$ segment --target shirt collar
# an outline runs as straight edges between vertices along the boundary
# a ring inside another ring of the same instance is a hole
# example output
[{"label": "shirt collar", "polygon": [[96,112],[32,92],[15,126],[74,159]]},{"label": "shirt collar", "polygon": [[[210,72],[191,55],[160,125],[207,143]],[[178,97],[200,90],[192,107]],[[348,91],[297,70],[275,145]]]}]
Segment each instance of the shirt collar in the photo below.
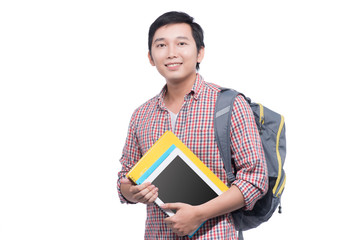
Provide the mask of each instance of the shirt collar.
[{"label": "shirt collar", "polygon": [[[195,100],[198,100],[201,93],[204,87],[204,81],[202,76],[198,73],[197,72],[195,82],[192,88],[188,94],[186,95],[192,95]],[[164,97],[166,93],[167,89],[167,85],[165,85],[162,89],[158,96],[159,103],[161,107],[165,107],[164,101]]]},{"label": "shirt collar", "polygon": [[192,93],[195,100],[198,100],[201,92],[202,92],[202,91],[204,87],[204,81],[201,75],[197,73],[195,82],[190,92],[191,93]]},{"label": "shirt collar", "polygon": [[[204,80],[202,76],[198,73],[197,72],[195,82],[190,91],[188,94],[192,94],[197,101],[199,97],[199,95],[204,86]],[[165,85],[161,90],[158,96],[159,99],[164,99],[164,97],[166,93],[167,89],[167,85],[165,83]]]}]

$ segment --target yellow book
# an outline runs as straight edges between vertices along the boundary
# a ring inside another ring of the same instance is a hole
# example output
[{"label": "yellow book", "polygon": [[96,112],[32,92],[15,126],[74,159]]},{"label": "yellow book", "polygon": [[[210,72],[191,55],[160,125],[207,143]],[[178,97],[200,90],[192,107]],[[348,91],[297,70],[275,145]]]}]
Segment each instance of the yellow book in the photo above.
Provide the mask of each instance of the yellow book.
[{"label": "yellow book", "polygon": [[[137,184],[141,184],[145,182],[150,182],[158,188],[158,197],[154,202],[160,206],[165,203],[169,203],[180,202],[192,205],[200,205],[220,195],[228,189],[227,185],[222,182],[191,150],[174,135],[171,131],[166,131],[159,139],[127,174],[127,178]],[[168,216],[172,216],[176,213],[170,210],[165,211]]]}]

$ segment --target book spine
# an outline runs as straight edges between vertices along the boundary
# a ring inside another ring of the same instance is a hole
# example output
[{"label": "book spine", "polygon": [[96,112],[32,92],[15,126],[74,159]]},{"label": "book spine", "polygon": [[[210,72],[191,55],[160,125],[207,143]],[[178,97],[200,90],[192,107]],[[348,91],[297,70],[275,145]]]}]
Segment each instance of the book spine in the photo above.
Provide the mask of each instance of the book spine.
[{"label": "book spine", "polygon": [[135,184],[137,184],[136,181],[137,180],[130,175],[128,174],[127,173],[126,177]]}]

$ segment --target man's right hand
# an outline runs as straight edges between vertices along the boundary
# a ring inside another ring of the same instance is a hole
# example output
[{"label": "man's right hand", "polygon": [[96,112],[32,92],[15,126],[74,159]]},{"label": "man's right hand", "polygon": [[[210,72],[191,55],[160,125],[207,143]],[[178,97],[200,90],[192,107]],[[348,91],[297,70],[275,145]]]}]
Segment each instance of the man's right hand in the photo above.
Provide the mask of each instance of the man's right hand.
[{"label": "man's right hand", "polygon": [[135,184],[128,179],[124,178],[120,180],[120,188],[121,192],[126,199],[131,202],[136,203],[138,202],[146,204],[150,204],[154,202],[158,196],[158,190],[155,186],[148,182],[138,185]]}]

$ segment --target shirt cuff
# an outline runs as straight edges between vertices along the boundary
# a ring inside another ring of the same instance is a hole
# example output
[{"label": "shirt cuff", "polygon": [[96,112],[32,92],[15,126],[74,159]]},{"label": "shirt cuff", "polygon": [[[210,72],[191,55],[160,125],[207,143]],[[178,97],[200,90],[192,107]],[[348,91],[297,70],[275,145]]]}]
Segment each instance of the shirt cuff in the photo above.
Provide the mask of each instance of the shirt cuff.
[{"label": "shirt cuff", "polygon": [[124,178],[126,178],[126,173],[122,173],[121,170],[118,174],[117,188],[120,201],[123,204],[136,204],[134,203],[129,201],[125,198],[121,192],[120,187],[121,185],[120,180]]},{"label": "shirt cuff", "polygon": [[244,197],[245,205],[243,209],[246,210],[252,210],[256,202],[262,195],[261,191],[256,187],[252,184],[246,181],[242,180],[235,180],[232,184],[239,188]]}]

